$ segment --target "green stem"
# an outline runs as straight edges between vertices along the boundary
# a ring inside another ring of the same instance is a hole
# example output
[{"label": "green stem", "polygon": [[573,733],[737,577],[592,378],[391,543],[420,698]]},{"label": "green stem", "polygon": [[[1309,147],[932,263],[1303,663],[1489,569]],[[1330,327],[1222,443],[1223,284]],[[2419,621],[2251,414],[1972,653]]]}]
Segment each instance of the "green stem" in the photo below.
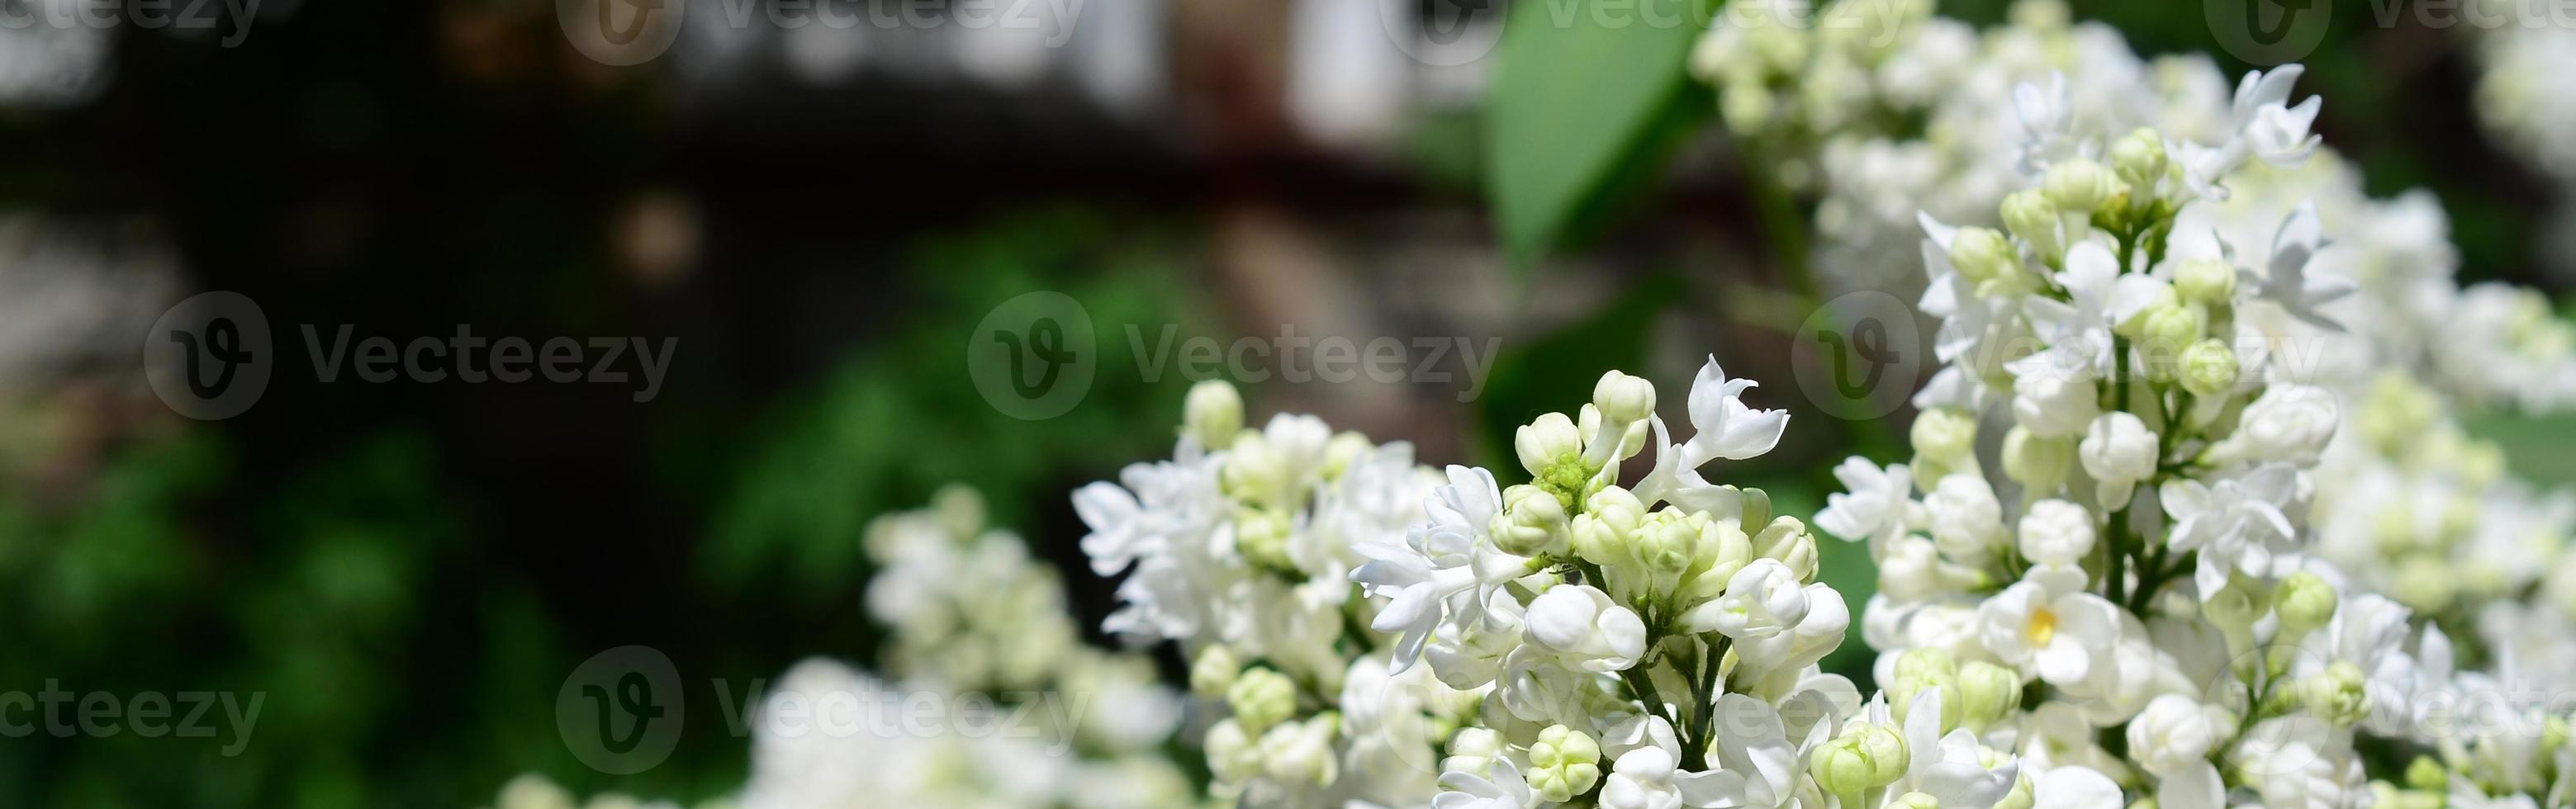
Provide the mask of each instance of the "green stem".
[{"label": "green stem", "polygon": [[1757,217],[1767,244],[1772,248],[1787,286],[1809,300],[1819,300],[1820,285],[1814,275],[1807,238],[1809,224],[1797,202],[1772,168],[1780,163],[1772,144],[1758,140],[1745,143],[1746,173]]}]

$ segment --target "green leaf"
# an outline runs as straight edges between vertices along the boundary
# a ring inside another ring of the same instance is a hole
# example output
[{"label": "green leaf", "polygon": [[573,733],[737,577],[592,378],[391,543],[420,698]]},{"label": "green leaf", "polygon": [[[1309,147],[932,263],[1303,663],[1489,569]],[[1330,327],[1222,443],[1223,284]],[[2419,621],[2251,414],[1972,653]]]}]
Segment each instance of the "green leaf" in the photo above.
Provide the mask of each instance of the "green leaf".
[{"label": "green leaf", "polygon": [[[1593,0],[1536,0],[1519,4],[1507,24],[1490,103],[1489,188],[1505,247],[1516,269],[1526,272],[1548,249],[1596,234],[1624,202],[1653,181],[1676,146],[1712,114],[1714,96],[1686,76],[1687,55],[1718,3],[1714,0],[1655,0],[1620,2]],[[1672,14],[1674,3],[1687,3],[1690,13]]]}]

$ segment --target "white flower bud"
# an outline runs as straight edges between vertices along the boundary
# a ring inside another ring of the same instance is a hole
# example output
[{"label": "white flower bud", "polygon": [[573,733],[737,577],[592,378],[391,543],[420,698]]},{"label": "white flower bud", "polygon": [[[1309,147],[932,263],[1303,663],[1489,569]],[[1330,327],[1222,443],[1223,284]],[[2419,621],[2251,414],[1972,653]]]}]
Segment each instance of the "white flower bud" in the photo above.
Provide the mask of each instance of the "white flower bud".
[{"label": "white flower bud", "polygon": [[1752,547],[1756,556],[1782,562],[1801,582],[1813,582],[1817,571],[1817,550],[1815,538],[1798,519],[1784,515],[1773,519],[1752,540]]},{"label": "white flower bud", "polygon": [[2173,287],[2183,301],[2212,306],[2226,305],[2233,302],[2238,273],[2233,265],[2221,259],[2200,258],[2182,261],[2176,269]]},{"label": "white flower bud", "polygon": [[2150,773],[2168,775],[2205,762],[2209,751],[2217,740],[2217,731],[2203,706],[2189,697],[2176,694],[2166,694],[2153,699],[2128,725],[2127,736],[2131,758]]},{"label": "white flower bud", "polygon": [[1569,530],[1568,519],[1562,506],[1555,495],[1537,486],[1522,484],[1509,487],[1504,492],[1504,509],[1493,518],[1489,530],[1497,547],[1507,553],[1520,556],[1558,555],[1565,551]]},{"label": "white flower bud", "polygon": [[1928,459],[1936,462],[1951,463],[1970,455],[1974,449],[1977,427],[1974,417],[1959,408],[1942,407],[1924,411],[1917,416],[1909,432],[1910,442],[1919,459]]},{"label": "white flower bud", "polygon": [[1228,647],[1222,644],[1211,644],[1201,650],[1192,663],[1189,674],[1190,689],[1193,694],[1204,699],[1217,699],[1224,696],[1242,670],[1240,661]]},{"label": "white flower bud", "polygon": [[1197,440],[1200,445],[1210,448],[1224,448],[1233,444],[1235,436],[1242,430],[1244,422],[1244,404],[1237,390],[1228,382],[1221,380],[1207,380],[1195,384],[1185,396],[1183,432]]},{"label": "white flower bud", "polygon": [[2041,186],[2050,199],[2060,210],[2070,212],[2089,212],[2124,189],[2117,177],[2097,163],[2088,160],[2076,159],[2057,163],[2049,168],[2044,177]]},{"label": "white flower bud", "polygon": [[1462,772],[1481,776],[1486,774],[1493,761],[1505,753],[1505,744],[1499,732],[1487,727],[1467,727],[1459,730],[1449,741],[1440,767],[1443,772]]},{"label": "white flower bud", "polygon": [[1623,424],[1643,421],[1653,414],[1656,404],[1656,393],[1652,384],[1644,379],[1614,370],[1608,372],[1597,382],[1593,395],[1593,403],[1605,419],[1615,424]]},{"label": "white flower bud", "polygon": [[1922,501],[1930,521],[1930,532],[1941,551],[1955,561],[1972,564],[1980,562],[2008,541],[2000,504],[1987,482],[1979,477],[1961,474],[1944,477]]},{"label": "white flower bud", "polygon": [[2034,435],[2027,428],[2016,426],[2007,432],[2003,446],[2003,466],[2006,476],[2038,496],[2054,492],[2066,481],[2075,465],[2076,441],[2070,437],[2045,438]]},{"label": "white flower bud", "polygon": [[1579,458],[1583,449],[1582,435],[1572,419],[1561,413],[1548,413],[1517,429],[1515,436],[1515,450],[1521,465],[1534,477],[1545,478],[1553,468],[1562,461]]},{"label": "white flower bud", "polygon": [[1258,734],[1294,714],[1296,703],[1295,684],[1287,676],[1272,669],[1259,667],[1245,670],[1226,690],[1228,705],[1235,714],[1234,718],[1247,734]]},{"label": "white flower bud", "polygon": [[1602,750],[1591,736],[1558,723],[1542,730],[1529,749],[1530,768],[1525,775],[1526,784],[1545,802],[1562,803],[1591,790],[1600,778],[1599,760]]},{"label": "white flower bud", "polygon": [[1801,622],[1810,608],[1808,594],[1794,573],[1775,559],[1757,559],[1740,570],[1730,579],[1724,595],[1692,612],[1685,620],[1694,632],[1716,631],[1736,639],[1756,639],[1773,637]]},{"label": "white flower bud", "polygon": [[1211,725],[1202,745],[1213,777],[1218,784],[1240,785],[1260,776],[1263,766],[1263,756],[1253,739],[1236,719],[1229,718]]},{"label": "white flower bud", "polygon": [[2321,577],[2309,571],[2299,571],[2284,579],[2274,592],[2273,607],[2280,619],[2284,632],[2301,635],[2323,626],[2332,618],[2338,603],[2338,595],[2334,588]]},{"label": "white flower bud", "polygon": [[1325,712],[1307,721],[1282,723],[1263,734],[1260,740],[1260,755],[1263,760],[1264,772],[1271,780],[1283,783],[1300,783],[1324,786],[1331,784],[1337,774],[1337,760],[1333,744],[1339,725],[1337,713]]},{"label": "white flower bud", "polygon": [[1814,752],[1809,762],[1810,773],[1820,788],[1831,794],[1850,795],[1891,784],[1905,773],[1908,762],[1908,752],[1902,738],[1888,728],[1875,724],[1861,724],[1848,729]]},{"label": "white flower bud", "polygon": [[1645,631],[1642,621],[1631,610],[1613,603],[1603,591],[1588,585],[1559,584],[1546,590],[1530,603],[1525,614],[1527,638],[1543,648],[1600,662],[1600,670],[1622,670],[1634,664],[1645,652]]},{"label": "white flower bud", "polygon": [[1284,460],[1260,431],[1247,431],[1237,434],[1220,471],[1220,479],[1227,494],[1239,500],[1254,503],[1281,503],[1287,499],[1290,473]]},{"label": "white flower bud", "polygon": [[2314,464],[2335,432],[2338,422],[2338,409],[2334,394],[2322,388],[2304,385],[2285,384],[2272,386],[2243,410],[2237,432],[2229,439],[2244,458],[2256,461],[2277,461],[2303,465]]},{"label": "white flower bud", "polygon": [[2236,354],[2228,343],[2211,337],[2194,344],[2183,352],[2180,359],[2179,380],[2184,389],[2196,396],[2205,397],[2223,396],[2233,390],[2241,372]]},{"label": "white flower bud", "polygon": [[1897,797],[1887,805],[1887,809],[1940,809],[1941,805],[1939,799],[1929,794],[1918,791],[1910,791]]},{"label": "white flower bud", "polygon": [[2106,508],[2118,508],[2126,505],[2135,484],[2154,475],[2160,452],[2157,435],[2147,429],[2143,421],[2133,414],[2123,411],[2112,411],[2098,416],[2078,446],[2078,456],[2084,468],[2099,484],[2099,498]]},{"label": "white flower bud", "polygon": [[2035,565],[2060,565],[2077,563],[2090,553],[2096,541],[2095,522],[2090,511],[2082,506],[2063,500],[2050,499],[2032,503],[2018,524],[2019,549],[2024,559]]},{"label": "white flower bud", "polygon": [[2012,407],[2016,422],[2036,436],[2050,438],[2081,435],[2100,413],[2097,384],[2089,377],[2057,373],[2032,373],[2015,380]]}]

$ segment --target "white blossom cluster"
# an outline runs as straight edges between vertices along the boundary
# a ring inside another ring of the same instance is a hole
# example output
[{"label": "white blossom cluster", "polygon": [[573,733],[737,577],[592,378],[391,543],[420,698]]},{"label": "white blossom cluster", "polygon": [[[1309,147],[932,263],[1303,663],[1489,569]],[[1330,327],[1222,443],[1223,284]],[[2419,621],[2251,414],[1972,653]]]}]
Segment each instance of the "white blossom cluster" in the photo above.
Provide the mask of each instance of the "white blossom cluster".
[{"label": "white blossom cluster", "polygon": [[883,655],[887,681],[828,658],[800,662],[770,689],[753,724],[752,774],[738,801],[743,809],[857,806],[1072,807],[1083,809],[1195,805],[1188,778],[1160,750],[1182,721],[1181,697],[1159,682],[1151,659],[1083,645],[1053,567],[1030,558],[1019,536],[987,526],[981,498],[969,489],[953,486],[938,492],[930,509],[880,516],[866,529],[866,550],[879,568],[867,590],[869,612],[893,631]]},{"label": "white blossom cluster", "polygon": [[[525,773],[502,786],[491,809],[679,809],[680,805],[669,801],[645,801],[619,793],[604,793],[583,801],[569,790],[540,775]],[[696,809],[732,809],[733,803],[719,800],[698,804]]]},{"label": "white blossom cluster", "polygon": [[[700,809],[814,809],[818,807],[933,806],[990,809],[1128,809],[1199,806],[1197,789],[1163,750],[1182,722],[1182,696],[1160,683],[1151,659],[1083,645],[1054,568],[1029,557],[1019,536],[987,526],[981,498],[968,488],[941,489],[930,508],[880,516],[866,528],[865,548],[879,568],[866,593],[870,615],[892,631],[884,653],[885,679],[838,661],[819,657],[799,663],[766,689],[750,721],[751,777],[738,794],[702,803]],[[503,787],[494,809],[678,809],[670,802],[643,803],[614,793],[583,802],[540,776],[528,775]]]},{"label": "white blossom cluster", "polygon": [[[1933,692],[1986,746],[2020,755],[2024,776],[2080,771],[2118,806],[2124,792],[2163,807],[2431,805],[2543,800],[2564,805],[2576,773],[2564,736],[2566,705],[2506,700],[2496,717],[2463,718],[2461,706],[2535,683],[2511,644],[2486,671],[2458,671],[2451,641],[2381,589],[2423,575],[2390,565],[2379,544],[2344,554],[2321,526],[2402,534],[2362,515],[2412,500],[2370,488],[2370,476],[2447,476],[2473,488],[2469,504],[2438,499],[2426,520],[2459,519],[2475,537],[2429,550],[2489,567],[2557,558],[2567,530],[2563,508],[2504,479],[2493,452],[2461,437],[2440,403],[2483,391],[2415,385],[2411,373],[2446,382],[2434,334],[2472,298],[2449,285],[2453,260],[2438,210],[2419,197],[2377,204],[2308,132],[2319,101],[2292,101],[2293,66],[2247,76],[2216,114],[2182,115],[2190,129],[2221,122],[2207,139],[2156,128],[2100,129],[2075,98],[2170,97],[2140,77],[2107,93],[2073,93],[2063,78],[2018,85],[2008,107],[2019,131],[1985,151],[2012,154],[2019,181],[1977,225],[1953,226],[1922,212],[1923,311],[1940,321],[1934,349],[1943,366],[1919,397],[1909,462],[1885,467],[1854,458],[1835,471],[1847,487],[1816,520],[1834,535],[1869,543],[1882,580],[1862,619],[1890,703]],[[2512,642],[2566,626],[2565,611],[2519,601],[2538,573],[2496,570],[2483,623],[2514,624]],[[2406,774],[2368,771],[2363,749],[2431,753]],[[2348,437],[2357,404],[2367,440]],[[2354,233],[2356,245],[2335,245],[2327,233]],[[2412,604],[2436,599],[2394,588]]]},{"label": "white blossom cluster", "polygon": [[1074,506],[1090,530],[1081,545],[1099,575],[1126,575],[1117,590],[1122,607],[1106,621],[1109,631],[1143,639],[1176,641],[1190,660],[1190,688],[1212,715],[1200,737],[1217,796],[1255,806],[1324,806],[1359,801],[1389,806],[1421,805],[1435,790],[1434,753],[1442,740],[1474,711],[1477,694],[1448,688],[1420,669],[1401,670],[1386,663],[1393,636],[1369,628],[1374,612],[1349,579],[1367,546],[1401,542],[1439,478],[1415,463],[1409,443],[1374,444],[1357,433],[1336,433],[1314,416],[1279,414],[1259,429],[1246,429],[1240,394],[1223,382],[1203,382],[1191,390],[1173,459],[1129,466],[1116,483],[1096,482],[1074,492]]}]

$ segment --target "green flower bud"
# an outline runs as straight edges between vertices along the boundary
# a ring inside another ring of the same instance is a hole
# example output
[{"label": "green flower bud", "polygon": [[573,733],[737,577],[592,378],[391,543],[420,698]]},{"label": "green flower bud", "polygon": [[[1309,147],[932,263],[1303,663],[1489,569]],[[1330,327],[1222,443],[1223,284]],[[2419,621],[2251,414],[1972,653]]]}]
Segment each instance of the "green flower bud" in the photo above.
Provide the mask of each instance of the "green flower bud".
[{"label": "green flower bud", "polygon": [[1906,651],[1898,657],[1893,668],[1893,680],[1888,689],[1889,704],[1893,715],[1901,722],[1907,719],[1917,698],[1928,689],[1938,689],[1940,710],[1944,731],[1957,727],[1962,714],[1962,692],[1957,681],[1958,666],[1952,656],[1941,650],[1925,648]]},{"label": "green flower bud", "polygon": [[2001,206],[2001,215],[2007,229],[2015,236],[2032,245],[2036,251],[2045,256],[2055,257],[2064,251],[2060,231],[2059,208],[2039,189],[2024,189],[2005,196]]},{"label": "green flower bud", "polygon": [[2139,317],[2138,336],[2142,341],[2162,352],[2178,352],[2202,339],[2208,316],[2203,307],[2188,304],[2153,307]]},{"label": "green flower bud", "polygon": [[1952,462],[1973,453],[1977,429],[1976,419],[1960,408],[1942,407],[1923,411],[1914,421],[1909,432],[1911,445],[1918,458],[1942,462]]},{"label": "green flower bud", "polygon": [[1605,419],[1617,424],[1643,421],[1653,414],[1656,404],[1656,393],[1653,385],[1644,379],[1614,370],[1605,373],[1597,383],[1593,395],[1593,403]]},{"label": "green flower bud", "polygon": [[2358,667],[2348,662],[2338,661],[2327,666],[2324,672],[2299,681],[2293,686],[2298,704],[2306,708],[2312,715],[2338,726],[2348,726],[2356,724],[2366,717],[2369,705],[2364,674]]},{"label": "green flower bud", "polygon": [[2429,755],[2419,755],[2409,764],[2404,776],[2406,785],[2411,789],[2435,792],[2447,791],[2449,775],[2447,769]]},{"label": "green flower bud", "polygon": [[1901,652],[1893,663],[1892,673],[1899,680],[1928,677],[1947,678],[1955,675],[1958,669],[1955,657],[1945,650],[1927,647],[1911,649]]},{"label": "green flower bud", "polygon": [[2007,432],[2003,447],[2003,465],[2006,476],[2033,492],[2044,494],[2054,491],[2068,479],[2075,464],[2078,439],[2074,437],[2049,438],[2034,436],[2025,428],[2016,425]]},{"label": "green flower bud", "polygon": [[2284,579],[2273,595],[2273,607],[2280,619],[2283,630],[2294,635],[2301,635],[2325,625],[2332,617],[2337,607],[2338,595],[2332,586],[2316,574],[2301,570]]},{"label": "green flower bud", "polygon": [[1290,717],[1296,709],[1296,688],[1291,678],[1272,669],[1256,667],[1244,671],[1226,690],[1227,701],[1246,734],[1257,734]]},{"label": "green flower bud", "polygon": [[1986,228],[1970,226],[1958,228],[1948,249],[1948,256],[1955,269],[1973,283],[1982,285],[2018,268],[2021,258],[2001,233]]},{"label": "green flower bud", "polygon": [[1239,785],[1258,777],[1262,770],[1263,756],[1253,737],[1236,719],[1229,718],[1218,722],[1210,727],[1203,744],[1211,774],[1217,783]]},{"label": "green flower bud", "polygon": [[1730,82],[1720,94],[1719,103],[1721,116],[1730,130],[1739,134],[1758,133],[1771,121],[1777,105],[1769,89],[1758,80]]},{"label": "green flower bud", "polygon": [[2243,631],[2261,617],[2262,606],[2240,581],[2232,581],[2217,592],[2206,597],[2202,606],[2204,616],[2215,626],[2228,631]]},{"label": "green flower bud", "polygon": [[1563,803],[1591,790],[1600,778],[1599,762],[1601,751],[1595,740],[1588,735],[1562,725],[1552,725],[1542,731],[1529,749],[1530,769],[1524,780],[1542,800],[1552,803]]},{"label": "green flower bud", "polygon": [[2077,159],[2061,162],[2051,166],[2044,176],[2041,186],[2052,202],[2062,211],[2089,212],[2124,189],[2118,178],[2098,164],[2088,160]]},{"label": "green flower bud", "polygon": [[1446,754],[1439,765],[1443,772],[1466,772],[1483,775],[1495,760],[1506,752],[1506,745],[1500,733],[1490,728],[1480,727],[1469,727],[1458,730],[1450,739],[1445,749]]},{"label": "green flower bud", "polygon": [[1241,662],[1228,646],[1220,644],[1211,644],[1201,650],[1192,663],[1189,674],[1190,689],[1193,694],[1204,699],[1215,699],[1223,697],[1242,671]]},{"label": "green flower bud", "polygon": [[1626,489],[1609,485],[1590,496],[1585,504],[1585,512],[1573,518],[1569,531],[1569,542],[1572,550],[1586,561],[1598,565],[1610,565],[1625,557],[1633,538],[1645,519],[1645,505]]},{"label": "green flower bud", "polygon": [[1325,462],[1322,474],[1326,479],[1338,479],[1348,468],[1351,463],[1376,447],[1365,435],[1352,431],[1345,431],[1335,435],[1327,444]]},{"label": "green flower bud", "polygon": [[1905,773],[1908,762],[1908,753],[1903,739],[1890,729],[1874,724],[1861,724],[1848,729],[1813,753],[1809,763],[1810,774],[1822,789],[1831,794],[1849,795],[1891,784]]},{"label": "green flower bud", "polygon": [[2166,173],[2166,154],[2161,138],[2153,129],[2141,128],[2113,143],[2110,154],[2115,174],[2124,182],[2136,188],[2152,188]]},{"label": "green flower bud", "polygon": [[1259,566],[1280,571],[1292,571],[1297,569],[1287,550],[1290,525],[1287,516],[1256,508],[1244,508],[1237,511],[1233,524],[1237,550],[1249,561]]},{"label": "green flower bud", "polygon": [[1887,809],[1939,809],[1940,805],[1938,799],[1931,795],[1918,791],[1912,791],[1899,796],[1887,805]]},{"label": "green flower bud", "polygon": [[2201,258],[2181,262],[2176,271],[2173,287],[2184,301],[2211,306],[2232,304],[2238,274],[2234,267],[2224,260]]},{"label": "green flower bud", "polygon": [[1714,598],[1722,594],[1732,576],[1755,558],[1754,540],[1744,532],[1737,521],[1717,521],[1702,515],[1692,515],[1703,526],[1699,533],[1699,542],[1690,573],[1690,595],[1698,599]]},{"label": "green flower bud", "polygon": [[2192,344],[2180,356],[2178,373],[2180,385],[2194,395],[2206,398],[2222,396],[2233,390],[2241,371],[2236,354],[2228,344],[2215,338],[2208,338]]},{"label": "green flower bud", "polygon": [[1956,679],[1961,696],[1958,724],[1979,730],[2013,715],[2021,708],[2023,679],[2015,671],[1988,662],[1972,661],[1962,666]]},{"label": "green flower bud", "polygon": [[1700,526],[1694,525],[1677,511],[1668,509],[1650,514],[1636,534],[1633,546],[1634,556],[1649,571],[1660,574],[1676,575],[1692,567],[1698,544]]},{"label": "green flower bud", "polygon": [[1196,439],[1202,447],[1223,448],[1232,445],[1244,422],[1244,404],[1237,390],[1228,382],[1221,380],[1207,380],[1195,384],[1185,396],[1183,432]]},{"label": "green flower bud", "polygon": [[2032,809],[2035,801],[2033,783],[2025,771],[2016,780],[2014,785],[2004,798],[1996,803],[1993,809]]},{"label": "green flower bud", "polygon": [[1555,495],[1537,486],[1523,484],[1509,487],[1504,492],[1504,509],[1493,518],[1489,530],[1498,548],[1508,553],[1523,556],[1534,556],[1564,552],[1569,530],[1568,519],[1562,506]]},{"label": "green flower bud", "polygon": [[1329,785],[1338,771],[1333,742],[1339,727],[1339,714],[1327,711],[1303,722],[1283,722],[1261,736],[1259,744],[1265,774],[1270,780],[1283,783],[1304,783],[1319,786]]}]

